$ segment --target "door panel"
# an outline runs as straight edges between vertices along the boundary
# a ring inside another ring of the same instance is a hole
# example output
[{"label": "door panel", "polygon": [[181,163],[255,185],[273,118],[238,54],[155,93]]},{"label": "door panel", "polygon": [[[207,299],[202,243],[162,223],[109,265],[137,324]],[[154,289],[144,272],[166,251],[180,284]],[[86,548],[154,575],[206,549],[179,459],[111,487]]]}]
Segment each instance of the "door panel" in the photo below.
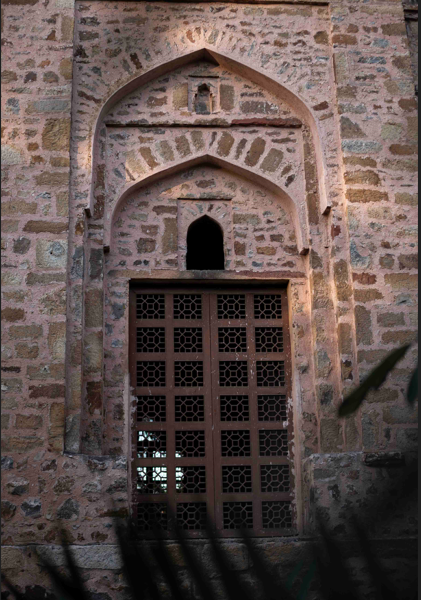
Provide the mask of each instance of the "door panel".
[{"label": "door panel", "polygon": [[131,293],[130,358],[131,381],[138,399],[133,439],[133,512],[141,532],[148,536],[156,525],[167,538],[174,534],[172,519],[190,536],[203,536],[207,513],[220,535],[227,537],[239,536],[242,526],[255,536],[294,534],[291,506],[293,484],[291,446],[292,420],[287,400],[290,396],[290,347],[287,320],[288,311],[286,289],[270,290],[177,288],[164,290],[132,288]]}]

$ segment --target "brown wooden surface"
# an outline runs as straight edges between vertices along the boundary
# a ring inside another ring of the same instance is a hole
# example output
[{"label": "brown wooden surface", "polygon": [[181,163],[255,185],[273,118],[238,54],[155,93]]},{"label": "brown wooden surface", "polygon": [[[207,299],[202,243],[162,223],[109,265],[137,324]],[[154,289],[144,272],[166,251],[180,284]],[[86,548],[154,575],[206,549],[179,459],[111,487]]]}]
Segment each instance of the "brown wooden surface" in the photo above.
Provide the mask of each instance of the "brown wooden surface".
[{"label": "brown wooden surface", "polygon": [[[255,536],[271,536],[292,535],[294,528],[280,529],[264,528],[262,522],[262,501],[289,501],[293,500],[292,453],[291,443],[292,425],[292,410],[289,408],[287,426],[282,422],[268,421],[258,422],[258,396],[280,394],[291,398],[291,356],[288,326],[288,309],[286,288],[263,288],[211,286],[199,287],[177,285],[170,288],[132,287],[130,294],[130,363],[131,383],[137,396],[166,396],[166,422],[136,421],[133,430],[133,484],[132,497],[133,513],[136,520],[138,504],[167,504],[170,512],[176,516],[178,504],[206,502],[208,514],[214,522],[219,536],[236,537],[241,533],[235,529],[223,529],[223,506],[225,502],[253,502],[253,528],[248,531]],[[167,494],[140,494],[136,488],[138,466],[167,466]],[[177,493],[175,470],[177,466],[206,466],[206,493]],[[167,433],[167,453],[165,458],[137,458],[137,437],[139,431],[158,431]],[[240,493],[222,492],[222,468],[229,465],[252,468],[252,491]],[[261,465],[290,465],[290,490],[281,492],[261,492]],[[205,431],[205,457],[176,457],[175,432]],[[276,431],[287,428],[289,456],[259,456],[259,431]],[[175,396],[204,396],[204,421],[175,422]],[[251,451],[250,456],[221,456],[221,431],[250,431]],[[166,371],[165,387],[138,386],[136,374],[137,361],[165,361]],[[201,361],[203,365],[203,385],[196,387],[175,387],[174,366],[176,361]],[[165,294],[165,319],[137,319],[136,314],[136,294],[160,294]],[[263,360],[284,361],[285,383],[282,387],[267,386],[258,388],[257,381],[256,363]],[[136,333],[138,327],[165,327],[165,352],[137,352]],[[221,396],[248,396],[249,418],[244,421],[221,421],[220,414]],[[220,386],[219,365],[221,361],[247,361],[247,386]],[[202,314],[200,319],[174,319],[174,296],[179,294],[200,294],[202,299]],[[202,352],[174,352],[174,328],[202,328]],[[256,352],[255,333],[257,327],[283,328],[283,352]],[[240,328],[246,328],[247,352],[220,352],[217,332],[221,328]],[[282,300],[282,318],[270,319],[256,319],[254,313],[254,294],[280,295]],[[218,294],[246,296],[246,318],[218,318]],[[203,529],[185,530],[189,536],[203,537]],[[171,523],[163,536],[172,537]]]}]

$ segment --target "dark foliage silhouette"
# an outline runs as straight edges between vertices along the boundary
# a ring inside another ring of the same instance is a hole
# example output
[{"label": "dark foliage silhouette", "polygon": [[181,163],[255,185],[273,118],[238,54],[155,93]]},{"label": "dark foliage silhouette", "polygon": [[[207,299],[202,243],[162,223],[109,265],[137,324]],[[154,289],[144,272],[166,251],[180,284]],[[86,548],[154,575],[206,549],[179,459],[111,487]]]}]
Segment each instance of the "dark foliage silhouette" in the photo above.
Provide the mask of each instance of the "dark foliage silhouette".
[{"label": "dark foliage silhouette", "polygon": [[[406,588],[400,587],[390,579],[389,574],[379,559],[366,531],[378,522],[387,523],[392,520],[397,509],[404,511],[407,503],[413,501],[417,490],[418,462],[414,461],[405,467],[381,493],[381,503],[377,497],[371,505],[365,508],[363,516],[349,513],[351,535],[348,541],[340,540],[329,531],[320,512],[316,516],[318,532],[306,564],[300,563],[289,573],[281,573],[278,565],[269,563],[260,550],[256,540],[243,530],[241,540],[246,547],[253,566],[255,582],[261,592],[256,594],[256,587],[247,585],[239,572],[234,570],[229,554],[209,521],[207,525],[207,541],[211,546],[214,563],[213,572],[217,572],[225,590],[224,597],[230,600],[255,600],[260,597],[266,600],[304,600],[309,597],[310,588],[318,600],[362,600],[368,598],[375,600],[414,600],[417,596],[417,584],[416,573],[408,580]],[[133,600],[162,600],[169,597],[174,600],[185,600],[185,593],[167,544],[157,533],[155,542],[147,544],[141,539],[132,523],[122,524],[116,520],[115,529],[122,560],[122,569],[128,588],[128,596]],[[90,600],[92,596],[83,582],[82,571],[73,558],[66,535],[62,533],[62,544],[66,559],[68,575],[64,576],[57,568],[43,558],[44,565],[50,576],[58,600]],[[191,544],[182,531],[175,526],[175,539],[181,549],[190,577],[194,580],[199,596],[204,600],[217,600],[221,597],[213,591],[211,576],[208,570],[200,559],[195,546]],[[363,561],[372,592],[367,597],[347,559],[347,547],[349,543],[356,545],[360,557]],[[38,596],[20,592],[13,583],[2,577],[3,583],[17,600],[38,600]],[[157,584],[157,571],[165,582],[170,595]]]}]

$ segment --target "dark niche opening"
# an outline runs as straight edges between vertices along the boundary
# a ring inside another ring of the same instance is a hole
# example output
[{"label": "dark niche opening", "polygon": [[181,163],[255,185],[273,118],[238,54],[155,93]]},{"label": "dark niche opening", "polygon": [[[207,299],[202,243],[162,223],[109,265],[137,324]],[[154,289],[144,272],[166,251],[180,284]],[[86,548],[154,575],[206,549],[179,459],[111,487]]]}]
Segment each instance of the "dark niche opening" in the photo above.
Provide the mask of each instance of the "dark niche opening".
[{"label": "dark niche opening", "polygon": [[212,111],[212,97],[211,93],[210,88],[207,84],[201,84],[198,88],[195,97],[195,112],[198,114],[210,114]]},{"label": "dark niche opening", "polygon": [[207,216],[203,216],[191,224],[188,230],[187,237],[187,255],[186,260],[187,266],[187,270],[224,270],[224,250],[223,233],[221,227],[212,219]]}]

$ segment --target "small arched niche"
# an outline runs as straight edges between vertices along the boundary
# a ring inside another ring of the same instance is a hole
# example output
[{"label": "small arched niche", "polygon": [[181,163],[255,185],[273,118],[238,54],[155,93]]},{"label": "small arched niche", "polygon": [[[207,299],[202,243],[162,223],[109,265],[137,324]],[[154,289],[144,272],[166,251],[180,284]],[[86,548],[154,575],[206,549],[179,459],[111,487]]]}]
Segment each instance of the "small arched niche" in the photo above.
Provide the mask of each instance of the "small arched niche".
[{"label": "small arched niche", "polygon": [[204,83],[198,86],[197,91],[195,98],[194,106],[196,114],[212,114],[212,96],[209,84]]},{"label": "small arched niche", "polygon": [[192,223],[189,228],[187,234],[187,247],[186,266],[187,270],[224,270],[225,266],[224,247],[223,231],[219,224],[207,216],[203,216]]}]

